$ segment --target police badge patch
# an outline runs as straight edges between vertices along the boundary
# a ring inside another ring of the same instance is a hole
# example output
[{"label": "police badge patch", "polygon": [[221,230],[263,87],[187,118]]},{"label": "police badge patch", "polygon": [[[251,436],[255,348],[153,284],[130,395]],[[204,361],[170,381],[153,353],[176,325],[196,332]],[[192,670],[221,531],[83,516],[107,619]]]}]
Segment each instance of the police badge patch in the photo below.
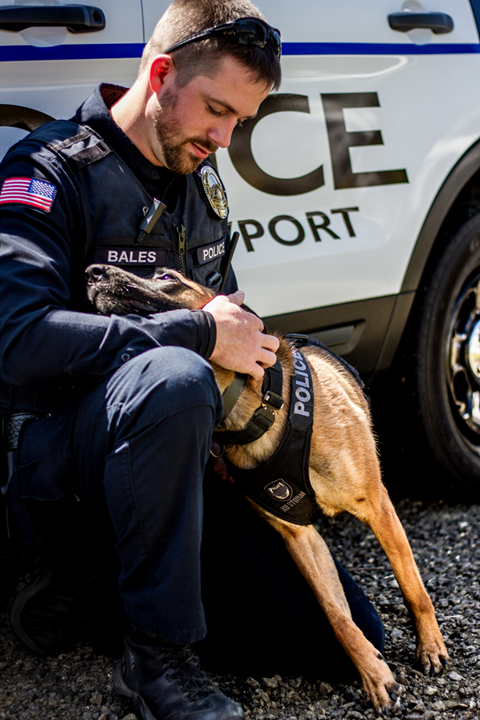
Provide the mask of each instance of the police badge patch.
[{"label": "police badge patch", "polygon": [[292,488],[281,478],[269,484],[263,488],[272,495],[275,499],[283,501],[288,500],[292,494]]},{"label": "police badge patch", "polygon": [[211,206],[215,213],[222,219],[227,217],[228,213],[228,203],[226,195],[219,177],[215,171],[210,166],[206,166],[201,169],[200,175],[205,192]]}]

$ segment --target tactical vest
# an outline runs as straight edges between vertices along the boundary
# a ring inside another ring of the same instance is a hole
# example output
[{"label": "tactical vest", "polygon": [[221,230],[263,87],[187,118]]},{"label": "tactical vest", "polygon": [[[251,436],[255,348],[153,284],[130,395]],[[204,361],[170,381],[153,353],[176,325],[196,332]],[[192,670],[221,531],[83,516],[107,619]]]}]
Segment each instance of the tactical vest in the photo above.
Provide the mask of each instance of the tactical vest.
[{"label": "tactical vest", "polygon": [[177,269],[192,279],[214,290],[220,286],[222,265],[228,234],[227,220],[218,216],[212,209],[201,180],[201,169],[212,165],[209,160],[204,161],[195,172],[188,175],[176,175],[170,185],[171,206],[166,206],[153,228],[138,241],[140,224],[152,206],[153,200],[130,168],[105,141],[90,128],[70,121],[57,121],[41,127],[30,136],[41,142],[59,158],[75,185],[78,192],[85,221],[85,237],[81,248],[72,248],[74,259],[73,274],[83,278],[82,269],[94,262],[123,266],[130,271],[143,276],[152,274],[155,267],[163,265]]}]

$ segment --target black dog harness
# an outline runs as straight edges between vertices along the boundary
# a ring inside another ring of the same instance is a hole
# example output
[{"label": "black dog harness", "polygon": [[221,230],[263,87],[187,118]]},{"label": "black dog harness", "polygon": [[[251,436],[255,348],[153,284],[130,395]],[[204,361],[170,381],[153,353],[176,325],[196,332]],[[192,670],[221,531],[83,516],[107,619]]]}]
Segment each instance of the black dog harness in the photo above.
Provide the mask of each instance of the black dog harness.
[{"label": "black dog harness", "polygon": [[236,483],[245,494],[259,505],[276,516],[298,525],[309,525],[318,511],[313,489],[309,477],[309,461],[313,419],[313,390],[310,370],[301,352],[297,350],[293,354],[294,360],[289,415],[285,432],[278,447],[270,459],[260,466],[247,470],[241,470],[229,464],[229,470]]},{"label": "black dog harness", "polygon": [[[274,515],[297,525],[307,525],[312,523],[319,512],[309,475],[309,462],[313,421],[313,389],[310,369],[299,347],[309,344],[321,347],[331,355],[351,374],[363,389],[363,383],[355,369],[324,345],[303,335],[286,335],[296,347],[293,353],[294,369],[292,380],[289,415],[284,435],[278,447],[270,459],[260,466],[243,471],[227,461],[230,474],[243,493],[260,506]],[[274,366],[266,371],[262,389],[263,397],[262,406],[256,410],[245,429],[238,431],[217,432],[214,437],[216,441],[225,444],[247,444],[259,438],[274,423],[276,409],[283,407],[281,366],[278,359]],[[227,395],[225,415],[228,415],[242,391],[245,381],[242,376],[236,382],[236,388],[224,394],[224,403]]]}]

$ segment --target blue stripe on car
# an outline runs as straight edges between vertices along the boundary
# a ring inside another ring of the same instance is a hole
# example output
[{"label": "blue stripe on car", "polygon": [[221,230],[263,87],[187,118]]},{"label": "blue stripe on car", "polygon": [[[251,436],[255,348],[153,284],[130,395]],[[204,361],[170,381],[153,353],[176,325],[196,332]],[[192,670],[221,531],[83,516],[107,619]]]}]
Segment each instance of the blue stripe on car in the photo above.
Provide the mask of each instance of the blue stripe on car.
[{"label": "blue stripe on car", "polygon": [[[308,42],[283,42],[282,51],[285,56],[320,55],[398,55],[465,54],[480,53],[480,44],[434,44],[416,45],[412,43],[330,43]],[[113,43],[109,44],[76,44],[51,47],[36,47],[28,45],[0,46],[0,61],[6,62],[50,60],[111,59],[128,58],[139,58],[143,50],[144,43]]]}]

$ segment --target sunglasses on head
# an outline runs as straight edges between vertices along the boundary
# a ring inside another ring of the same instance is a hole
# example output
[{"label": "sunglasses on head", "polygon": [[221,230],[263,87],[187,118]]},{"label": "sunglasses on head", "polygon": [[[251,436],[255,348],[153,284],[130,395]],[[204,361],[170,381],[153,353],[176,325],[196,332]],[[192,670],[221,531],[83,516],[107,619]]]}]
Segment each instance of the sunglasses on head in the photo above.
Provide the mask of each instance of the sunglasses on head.
[{"label": "sunglasses on head", "polygon": [[165,55],[187,44],[208,38],[222,35],[234,37],[238,43],[254,45],[263,48],[268,44],[272,45],[278,57],[281,58],[281,38],[280,31],[272,27],[265,22],[256,18],[247,17],[245,18],[239,18],[230,22],[212,27],[198,33],[180,41],[164,52]]}]

